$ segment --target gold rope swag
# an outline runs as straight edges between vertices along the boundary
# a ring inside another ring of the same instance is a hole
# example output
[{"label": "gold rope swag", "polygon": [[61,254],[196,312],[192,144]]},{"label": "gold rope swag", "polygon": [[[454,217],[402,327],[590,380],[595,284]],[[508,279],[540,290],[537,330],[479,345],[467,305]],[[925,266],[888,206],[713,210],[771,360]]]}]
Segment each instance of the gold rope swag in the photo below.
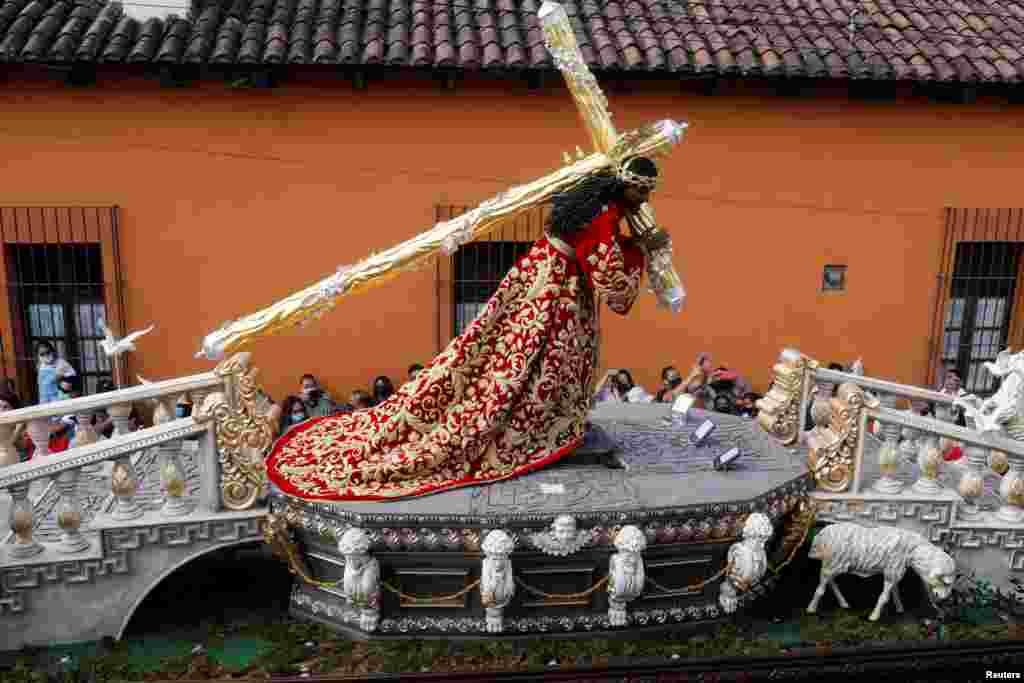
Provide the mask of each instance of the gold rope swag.
[{"label": "gold rope swag", "polygon": [[406,600],[414,602],[442,602],[459,598],[473,590],[481,583],[480,579],[477,579],[463,589],[450,595],[445,595],[415,596],[405,593],[386,582],[381,582],[385,589],[393,593]]}]

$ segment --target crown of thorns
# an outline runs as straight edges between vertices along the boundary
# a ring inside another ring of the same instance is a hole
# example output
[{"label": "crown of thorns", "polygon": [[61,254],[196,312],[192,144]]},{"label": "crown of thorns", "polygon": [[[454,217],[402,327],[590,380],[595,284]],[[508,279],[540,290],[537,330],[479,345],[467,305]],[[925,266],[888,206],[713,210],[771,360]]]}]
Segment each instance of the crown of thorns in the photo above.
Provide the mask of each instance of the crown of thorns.
[{"label": "crown of thorns", "polygon": [[619,166],[617,170],[617,175],[620,180],[625,183],[640,188],[647,189],[652,192],[657,188],[657,177],[648,176],[632,172],[629,168],[632,159]]}]

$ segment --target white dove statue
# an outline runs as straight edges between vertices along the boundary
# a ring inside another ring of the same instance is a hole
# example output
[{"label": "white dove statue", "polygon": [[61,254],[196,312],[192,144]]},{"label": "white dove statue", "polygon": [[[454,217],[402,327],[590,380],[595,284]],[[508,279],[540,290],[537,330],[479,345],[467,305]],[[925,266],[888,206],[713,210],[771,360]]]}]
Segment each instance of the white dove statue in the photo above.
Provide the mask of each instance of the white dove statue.
[{"label": "white dove statue", "polygon": [[99,326],[105,337],[100,343],[103,351],[106,356],[111,357],[119,356],[128,352],[132,352],[136,350],[135,341],[141,337],[151,332],[156,328],[154,324],[145,329],[133,332],[120,339],[116,339],[105,323],[106,322],[101,320]]}]

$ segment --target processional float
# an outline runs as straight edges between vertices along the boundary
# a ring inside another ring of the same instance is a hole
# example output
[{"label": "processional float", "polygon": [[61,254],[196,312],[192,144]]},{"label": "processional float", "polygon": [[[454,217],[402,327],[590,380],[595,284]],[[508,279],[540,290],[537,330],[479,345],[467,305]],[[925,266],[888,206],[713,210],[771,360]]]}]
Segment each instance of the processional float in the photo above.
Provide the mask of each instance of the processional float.
[{"label": "processional float", "polygon": [[[575,161],[566,154],[566,166],[542,178],[498,194],[467,213],[442,223],[411,239],[351,266],[341,266],[334,274],[262,310],[222,326],[205,337],[197,356],[219,361],[229,353],[245,348],[255,339],[308,323],[333,308],[339,298],[358,293],[393,279],[401,273],[424,268],[439,251],[449,255],[460,246],[482,238],[506,222],[550,201],[556,194],[569,189],[588,176],[620,168],[636,156],[664,156],[681,141],[687,124],[666,119],[620,135],[615,128],[606,98],[582,56],[566,12],[561,5],[546,0],[538,13],[548,50],[565,79],[595,150],[588,157],[579,152]],[[656,225],[653,211],[648,204],[627,215],[627,220],[645,252],[650,290],[655,294],[660,306],[674,312],[681,311],[686,292],[674,267],[671,240]]]}]

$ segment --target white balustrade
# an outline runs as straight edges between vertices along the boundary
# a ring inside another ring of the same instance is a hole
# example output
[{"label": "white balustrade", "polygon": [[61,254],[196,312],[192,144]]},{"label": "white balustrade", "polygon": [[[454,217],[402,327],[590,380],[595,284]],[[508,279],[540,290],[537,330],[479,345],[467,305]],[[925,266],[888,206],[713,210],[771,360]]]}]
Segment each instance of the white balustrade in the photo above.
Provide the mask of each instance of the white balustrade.
[{"label": "white balustrade", "polygon": [[[79,487],[87,481],[82,475],[102,472],[104,462],[111,462],[110,491],[115,501],[108,520],[101,525],[140,519],[147,512],[138,499],[140,477],[133,463],[133,456],[155,447],[159,453],[158,472],[163,500],[159,515],[168,518],[186,517],[198,507],[188,497],[186,471],[182,457],[184,439],[198,438],[200,477],[211,477],[212,481],[200,481],[201,493],[199,501],[205,513],[219,511],[220,484],[214,422],[200,424],[190,417],[175,419],[174,414],[164,415],[156,426],[133,432],[132,409],[134,402],[153,399],[171,401],[184,394],[201,397],[224,389],[226,379],[210,372],[198,375],[139,386],[112,392],[0,413],[0,492],[9,492],[12,498],[9,514],[10,533],[5,544],[0,546],[0,561],[13,562],[26,561],[50,551],[67,557],[97,549],[86,522],[93,514],[103,514],[103,506],[92,501],[88,512],[83,509]],[[38,515],[35,507],[43,498],[55,492],[59,494],[53,515],[61,536],[53,542],[35,538]],[[49,449],[50,426],[62,415],[75,415],[78,421],[74,438],[67,451],[52,454]],[[110,439],[101,439],[92,424],[95,413],[105,410],[115,427]],[[22,462],[15,440],[25,430],[35,446],[35,455],[30,462]],[[48,484],[36,500],[29,496],[34,480]]]}]

